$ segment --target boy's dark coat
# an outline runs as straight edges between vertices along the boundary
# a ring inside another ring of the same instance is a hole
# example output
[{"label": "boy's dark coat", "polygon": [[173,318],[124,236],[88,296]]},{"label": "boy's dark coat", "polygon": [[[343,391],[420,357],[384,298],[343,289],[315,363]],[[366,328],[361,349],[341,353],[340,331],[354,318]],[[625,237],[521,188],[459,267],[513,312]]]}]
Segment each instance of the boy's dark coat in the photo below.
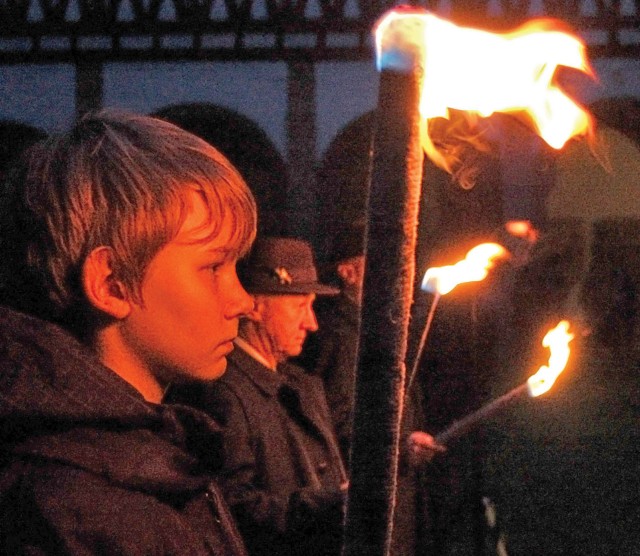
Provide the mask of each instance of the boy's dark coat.
[{"label": "boy's dark coat", "polygon": [[[91,352],[60,329],[48,323],[0,307],[0,554],[14,555],[67,554],[173,555],[196,556],[203,555],[242,556],[247,553],[210,473],[214,472],[220,445],[218,428],[207,416],[192,409],[149,404],[130,385],[98,362]],[[206,462],[198,457],[198,452],[208,455]]]}]

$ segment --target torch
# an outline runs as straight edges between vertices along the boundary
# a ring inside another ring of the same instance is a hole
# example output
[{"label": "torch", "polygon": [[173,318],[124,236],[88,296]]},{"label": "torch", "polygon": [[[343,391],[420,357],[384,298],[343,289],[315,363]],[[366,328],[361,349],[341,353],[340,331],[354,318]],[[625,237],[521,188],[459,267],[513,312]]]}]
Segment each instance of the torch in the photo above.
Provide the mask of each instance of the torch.
[{"label": "torch", "polygon": [[526,396],[537,397],[547,392],[553,385],[560,374],[564,369],[568,361],[570,353],[569,343],[573,340],[574,334],[569,332],[569,322],[563,319],[556,327],[548,331],[542,341],[542,345],[550,350],[548,365],[544,365],[524,383],[463,418],[455,422],[446,429],[435,436],[436,441],[443,445],[450,443],[470,431],[514,402]]},{"label": "torch", "polygon": [[399,447],[400,426],[403,404],[408,327],[415,274],[415,249],[424,153],[421,146],[419,104],[421,56],[418,46],[398,35],[399,45],[385,45],[384,54],[379,57],[380,83],[376,123],[374,127],[372,169],[367,205],[368,216],[365,238],[365,266],[353,418],[354,435],[351,444],[350,477],[345,524],[344,555],[385,556],[390,547]]},{"label": "torch", "polygon": [[483,280],[494,265],[496,259],[506,256],[508,252],[500,245],[495,243],[484,243],[476,246],[466,253],[465,258],[453,265],[429,268],[424,275],[421,286],[422,291],[434,294],[432,301],[421,336],[418,348],[408,380],[406,390],[408,394],[415,377],[426,343],[427,338],[440,297],[450,292],[457,286],[463,283],[475,282]]},{"label": "torch", "polygon": [[[416,229],[422,168],[420,146],[437,165],[452,173],[460,163],[459,151],[447,149],[448,142],[430,137],[430,121],[449,118],[450,109],[469,116],[471,122],[498,112],[507,112],[520,119],[554,148],[561,148],[570,137],[589,133],[592,124],[588,114],[555,83],[555,70],[562,65],[593,76],[586,61],[584,45],[576,37],[561,31],[548,20],[528,24],[512,33],[498,34],[456,26],[418,8],[397,8],[384,15],[376,24],[376,59],[380,76],[365,238],[366,263],[356,379],[350,481],[345,522],[344,556],[386,556],[390,548],[400,427],[404,398],[407,333],[415,272]],[[485,140],[470,123],[472,140],[467,143],[477,146]]]}]

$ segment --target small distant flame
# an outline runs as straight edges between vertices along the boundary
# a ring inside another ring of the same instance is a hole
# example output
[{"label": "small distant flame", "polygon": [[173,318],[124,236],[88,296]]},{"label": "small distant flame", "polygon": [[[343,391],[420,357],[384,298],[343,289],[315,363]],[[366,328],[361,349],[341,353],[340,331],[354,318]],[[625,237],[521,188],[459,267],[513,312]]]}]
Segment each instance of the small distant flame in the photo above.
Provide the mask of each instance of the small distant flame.
[{"label": "small distant flame", "polygon": [[530,396],[536,397],[547,392],[553,385],[558,376],[564,369],[568,361],[570,353],[569,342],[574,339],[574,334],[569,333],[569,321],[563,320],[553,329],[548,332],[543,339],[542,345],[550,349],[549,363],[540,367],[538,371],[528,379],[527,384]]},{"label": "small distant flame", "polygon": [[433,138],[430,123],[437,118],[452,120],[453,112],[464,117],[466,122],[461,128],[455,123],[457,139],[469,143],[479,150],[489,150],[475,122],[496,112],[509,113],[520,117],[552,148],[560,150],[571,137],[590,133],[593,124],[591,116],[559,87],[555,80],[556,70],[562,66],[575,69],[595,79],[595,75],[587,60],[585,44],[575,36],[561,30],[565,25],[550,19],[534,20],[509,33],[496,33],[458,26],[418,8],[396,8],[386,13],[375,26],[378,68],[406,71],[418,68],[422,73],[420,111],[423,118],[422,145],[426,153],[435,164],[452,174],[452,164],[460,162],[458,153],[445,141]]},{"label": "small distant flame", "polygon": [[531,222],[527,220],[511,220],[505,223],[505,228],[508,233],[515,237],[526,239],[531,242],[535,242],[537,239],[538,232]]},{"label": "small distant flame", "polygon": [[466,255],[464,259],[453,265],[429,268],[424,275],[421,287],[423,291],[444,295],[448,293],[461,283],[481,281],[487,276],[488,272],[494,265],[494,259],[506,256],[507,252],[501,245],[494,243],[483,243],[471,249]]}]

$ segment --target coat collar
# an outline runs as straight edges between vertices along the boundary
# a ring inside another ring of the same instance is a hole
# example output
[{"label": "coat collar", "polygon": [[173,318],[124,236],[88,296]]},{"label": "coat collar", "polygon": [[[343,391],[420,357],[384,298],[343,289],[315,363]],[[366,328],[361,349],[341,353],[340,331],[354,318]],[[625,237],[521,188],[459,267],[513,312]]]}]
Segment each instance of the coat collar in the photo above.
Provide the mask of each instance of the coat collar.
[{"label": "coat collar", "polygon": [[[271,397],[277,396],[279,389],[285,382],[284,378],[279,371],[275,372],[244,349],[242,345],[238,344],[236,348],[228,357],[229,361],[237,370],[249,380],[254,383],[259,390],[264,394]],[[225,381],[225,374],[221,380]]]},{"label": "coat collar", "polygon": [[[228,357],[229,361],[237,371],[243,375],[254,384],[264,394],[273,397],[277,396],[282,386],[286,385],[297,391],[304,389],[303,383],[307,378],[303,370],[291,363],[286,362],[278,365],[277,372],[272,370],[238,345],[234,351]],[[225,381],[225,374],[221,380]]]},{"label": "coat collar", "polygon": [[263,365],[268,369],[274,372],[278,371],[277,370],[277,365],[275,369],[265,357],[246,340],[239,336],[234,339],[235,345],[239,347],[244,351]]}]

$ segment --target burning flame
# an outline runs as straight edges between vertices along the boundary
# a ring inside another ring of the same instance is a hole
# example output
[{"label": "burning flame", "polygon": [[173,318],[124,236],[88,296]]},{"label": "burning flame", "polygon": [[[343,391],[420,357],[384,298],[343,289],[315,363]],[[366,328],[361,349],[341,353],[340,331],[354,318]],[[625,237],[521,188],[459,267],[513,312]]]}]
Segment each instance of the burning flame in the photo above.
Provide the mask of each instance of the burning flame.
[{"label": "burning flame", "polygon": [[536,397],[547,392],[553,385],[558,376],[564,369],[567,363],[570,353],[569,342],[574,339],[574,334],[569,333],[569,321],[563,320],[553,329],[548,332],[543,339],[542,346],[550,348],[550,354],[548,366],[544,365],[533,375],[528,379],[527,384],[530,396]]},{"label": "burning flame", "polygon": [[[550,19],[534,20],[509,33],[500,34],[458,26],[418,8],[397,8],[382,16],[375,28],[378,68],[407,72],[418,68],[422,70],[420,113],[423,119],[422,144],[424,150],[434,163],[451,173],[455,156],[450,156],[449,149],[433,140],[429,124],[436,118],[451,119],[451,110],[464,111],[470,127],[475,128],[474,121],[497,112],[509,113],[523,117],[540,137],[554,149],[561,149],[571,137],[589,134],[593,124],[589,114],[561,90],[554,80],[557,67],[564,66],[575,69],[595,79],[595,75],[586,58],[586,47],[577,37],[560,30],[561,24]],[[483,141],[478,130],[469,129],[462,140],[472,143],[481,150]]]},{"label": "burning flame", "polygon": [[508,252],[503,247],[495,243],[483,243],[471,249],[466,255],[464,259],[453,265],[429,268],[424,275],[421,287],[423,291],[444,295],[448,293],[458,285],[462,283],[479,281],[483,280],[494,265],[494,259],[505,256]]}]

